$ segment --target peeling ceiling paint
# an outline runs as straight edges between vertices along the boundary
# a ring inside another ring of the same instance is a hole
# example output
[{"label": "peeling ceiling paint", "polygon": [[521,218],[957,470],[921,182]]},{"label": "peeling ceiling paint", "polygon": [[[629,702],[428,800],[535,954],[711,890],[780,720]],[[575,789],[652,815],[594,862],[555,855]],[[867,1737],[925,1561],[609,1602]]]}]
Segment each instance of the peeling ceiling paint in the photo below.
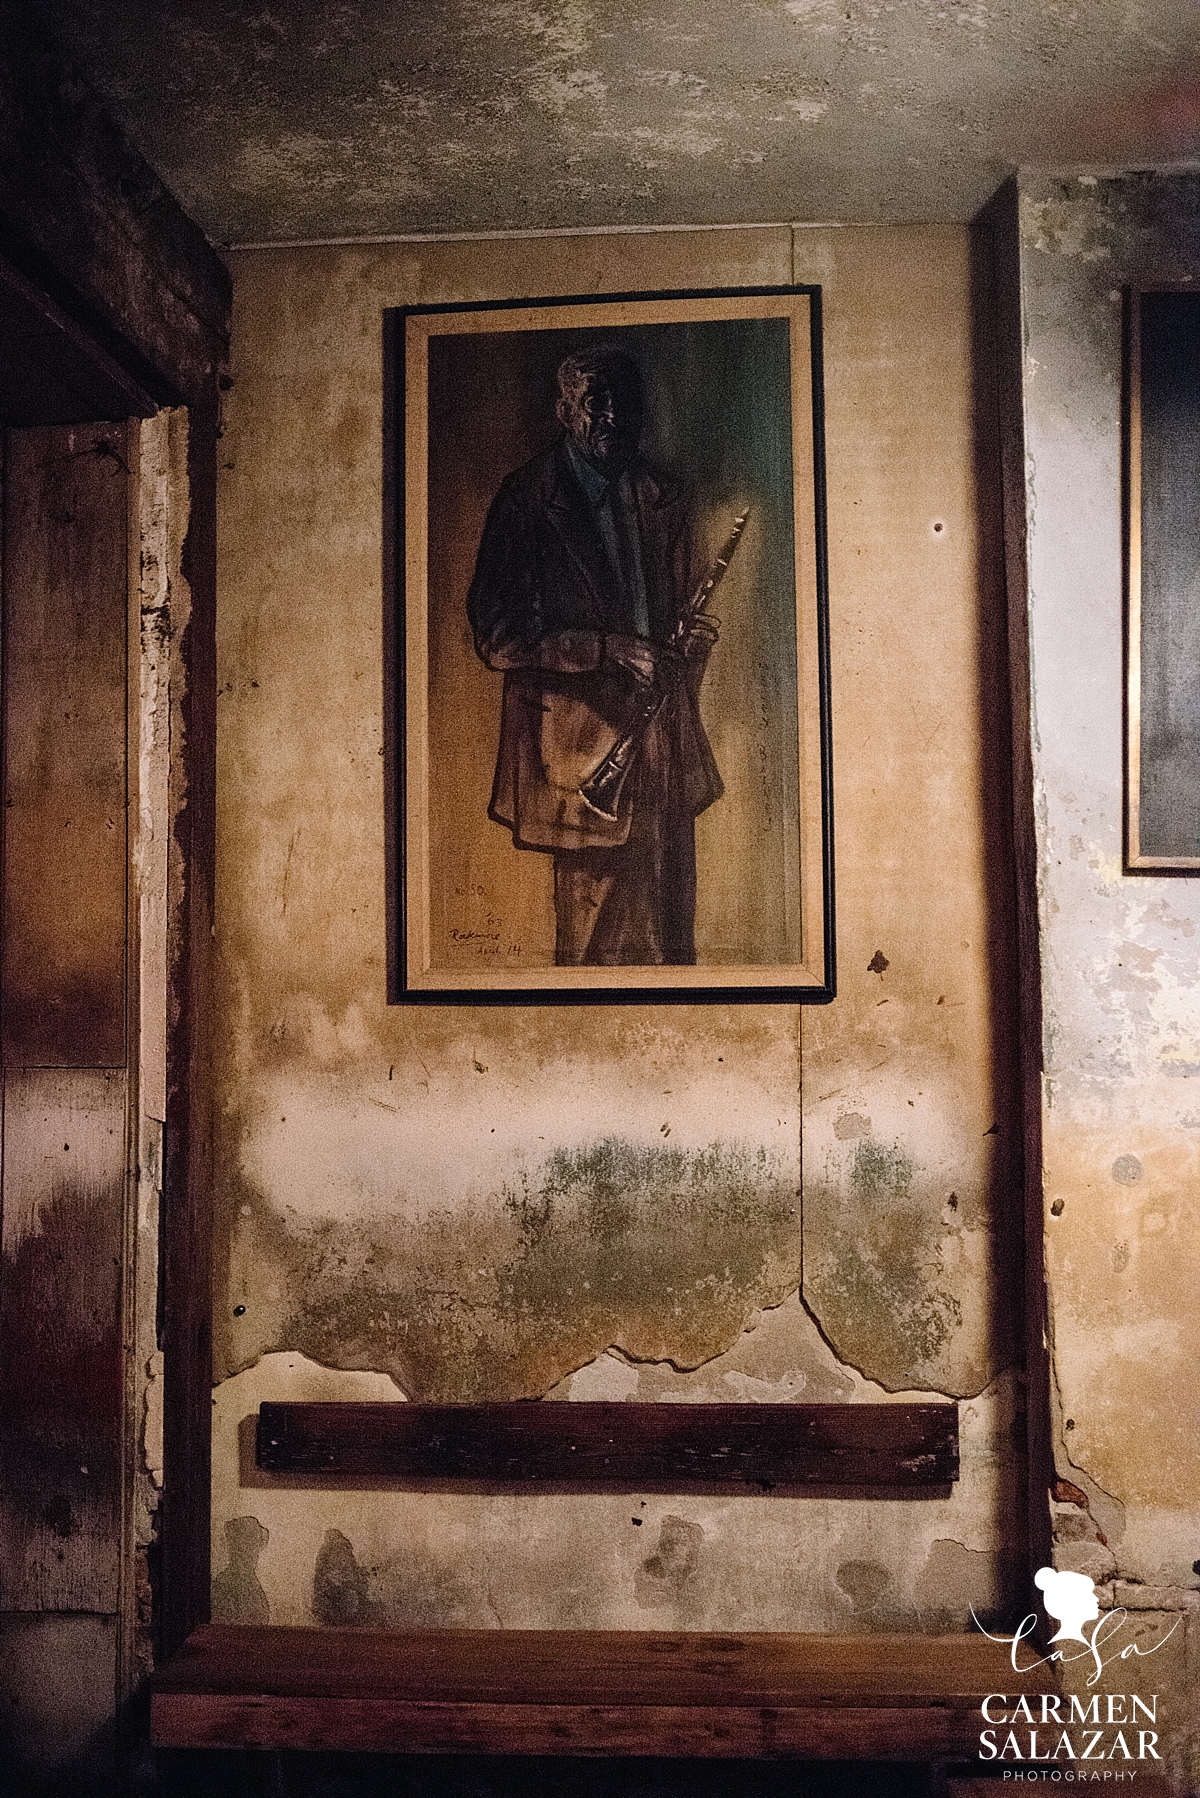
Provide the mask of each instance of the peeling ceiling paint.
[{"label": "peeling ceiling paint", "polygon": [[369,0],[186,0],[61,0],[48,24],[179,199],[217,243],[243,243],[506,229],[781,220],[960,220],[970,218],[1016,164],[1160,164],[1195,157],[1200,136],[1200,11],[1191,0],[630,0]]}]

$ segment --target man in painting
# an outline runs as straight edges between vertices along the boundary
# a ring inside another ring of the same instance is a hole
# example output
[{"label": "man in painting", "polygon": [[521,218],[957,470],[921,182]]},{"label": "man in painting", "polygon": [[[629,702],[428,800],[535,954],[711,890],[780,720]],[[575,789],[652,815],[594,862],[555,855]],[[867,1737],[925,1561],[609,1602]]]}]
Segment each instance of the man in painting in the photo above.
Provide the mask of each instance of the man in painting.
[{"label": "man in painting", "polygon": [[486,665],[505,674],[500,739],[489,816],[511,830],[515,847],[553,853],[557,966],[694,965],[696,878],[694,820],[723,790],[697,705],[701,681],[717,632],[715,622],[688,610],[696,586],[691,507],[681,486],[638,456],[645,404],[640,369],[630,354],[611,342],[567,356],[558,369],[560,438],[501,482],[484,527],[467,606],[477,651]]}]

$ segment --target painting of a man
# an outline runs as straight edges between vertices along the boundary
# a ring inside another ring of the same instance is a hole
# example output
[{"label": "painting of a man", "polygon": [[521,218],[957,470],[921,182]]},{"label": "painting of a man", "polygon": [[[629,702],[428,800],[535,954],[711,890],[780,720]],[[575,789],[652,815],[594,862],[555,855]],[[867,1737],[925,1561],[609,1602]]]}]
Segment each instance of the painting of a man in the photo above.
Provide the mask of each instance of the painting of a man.
[{"label": "painting of a man", "polygon": [[[500,739],[488,815],[511,832],[514,846],[554,856],[555,963],[564,966],[683,966],[695,964],[696,863],[695,820],[724,790],[699,710],[701,682],[719,632],[716,621],[690,605],[706,571],[696,565],[694,505],[686,485],[648,463],[639,453],[645,415],[644,385],[637,359],[616,343],[601,343],[569,354],[557,368],[559,438],[501,481],[483,528],[467,609],[478,656],[504,678]],[[612,775],[601,795],[594,778],[605,767]]]},{"label": "painting of a man", "polygon": [[723,293],[419,307],[406,315],[395,391],[398,512],[399,633],[395,641],[400,761],[397,794],[398,991],[512,996],[519,1002],[607,1003],[635,990],[682,996],[816,984],[805,946],[823,942],[820,705],[810,299],[800,292]]}]

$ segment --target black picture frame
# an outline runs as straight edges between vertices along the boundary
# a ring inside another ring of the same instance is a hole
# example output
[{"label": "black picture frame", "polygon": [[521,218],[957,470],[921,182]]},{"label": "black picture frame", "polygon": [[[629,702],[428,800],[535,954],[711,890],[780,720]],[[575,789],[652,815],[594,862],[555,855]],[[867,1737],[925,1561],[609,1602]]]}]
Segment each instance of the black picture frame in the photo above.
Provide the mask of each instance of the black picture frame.
[{"label": "black picture frame", "polygon": [[1191,289],[1163,286],[1128,289],[1126,296],[1125,460],[1125,868],[1128,873],[1200,875],[1200,548],[1200,295]]}]

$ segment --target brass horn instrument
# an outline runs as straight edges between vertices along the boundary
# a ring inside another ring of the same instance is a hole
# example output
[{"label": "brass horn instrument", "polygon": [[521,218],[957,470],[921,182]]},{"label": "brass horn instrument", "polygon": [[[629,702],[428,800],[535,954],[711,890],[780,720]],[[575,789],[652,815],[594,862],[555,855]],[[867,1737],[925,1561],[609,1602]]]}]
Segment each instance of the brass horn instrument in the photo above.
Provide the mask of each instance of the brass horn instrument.
[{"label": "brass horn instrument", "polygon": [[[660,688],[653,688],[646,698],[640,711],[630,725],[579,788],[580,795],[588,806],[609,824],[617,820],[620,796],[630,767],[650,725],[664,703],[666,695]],[[707,575],[697,588],[678,619],[670,640],[672,648],[683,642],[706,609],[713,593],[726,573],[744,531],[750,510],[748,506],[735,519],[730,534]]]}]

